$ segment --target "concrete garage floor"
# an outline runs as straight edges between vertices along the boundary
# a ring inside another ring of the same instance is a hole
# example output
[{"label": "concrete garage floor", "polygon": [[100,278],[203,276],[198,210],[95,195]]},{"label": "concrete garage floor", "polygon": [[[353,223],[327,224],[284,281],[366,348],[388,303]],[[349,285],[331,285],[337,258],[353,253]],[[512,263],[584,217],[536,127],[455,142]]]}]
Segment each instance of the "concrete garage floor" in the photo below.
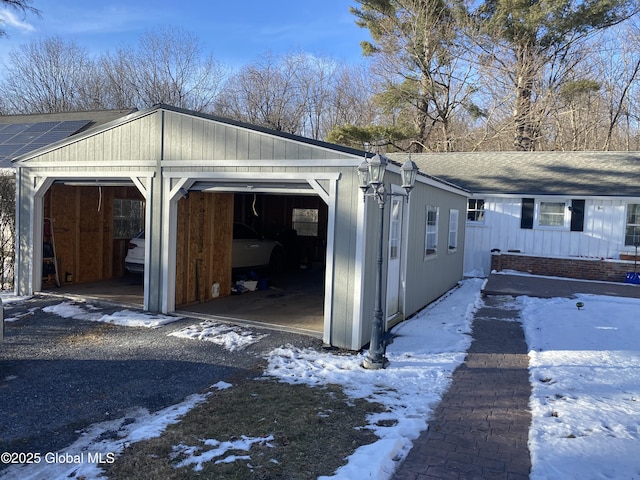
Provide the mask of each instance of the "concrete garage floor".
[{"label": "concrete garage floor", "polygon": [[[204,303],[178,306],[174,314],[203,319],[219,320],[243,324],[253,324],[257,326],[305,334],[321,338],[324,324],[324,271],[319,269],[295,270],[269,279],[269,289],[244,292],[243,294],[217,298]],[[143,292],[142,275],[127,275],[120,278],[104,281],[76,284],[65,284],[60,287],[45,287],[44,293],[86,301],[96,300],[139,309],[143,308]]]},{"label": "concrete garage floor", "polygon": [[322,336],[324,321],[323,311],[324,307],[324,270],[298,270],[270,278],[269,289],[250,291],[241,294],[214,299],[208,302],[179,307],[176,313],[185,315],[211,317],[235,321],[242,319],[242,323],[255,324],[263,327],[269,325],[287,331],[306,334],[318,337]]}]

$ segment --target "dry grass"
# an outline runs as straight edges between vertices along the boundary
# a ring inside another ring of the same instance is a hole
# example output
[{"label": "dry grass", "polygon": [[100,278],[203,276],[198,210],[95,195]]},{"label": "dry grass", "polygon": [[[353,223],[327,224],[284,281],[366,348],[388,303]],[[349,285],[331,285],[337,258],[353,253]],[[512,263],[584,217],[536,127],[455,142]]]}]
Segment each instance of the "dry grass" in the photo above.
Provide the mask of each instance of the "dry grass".
[{"label": "dry grass", "polygon": [[114,325],[106,323],[98,323],[90,329],[92,330],[82,332],[71,332],[68,334],[59,338],[58,343],[79,346],[90,343],[102,342],[107,335],[116,327]]},{"label": "dry grass", "polygon": [[[373,443],[377,439],[370,430],[361,428],[366,424],[366,414],[381,411],[382,405],[347,398],[337,386],[317,387],[285,384],[266,379],[244,381],[228,389],[213,392],[206,402],[195,408],[184,417],[180,423],[169,427],[161,437],[138,443],[128,448],[106,472],[110,480],[175,479],[287,479],[304,480],[332,474],[358,446]],[[253,438],[273,436],[273,440],[267,443],[253,444],[249,451],[231,451],[206,463],[201,471],[194,471],[193,465],[175,468],[184,457],[176,457],[172,447],[179,445],[198,446],[204,451],[215,448],[204,444],[205,439],[214,439],[221,442],[239,439],[242,435]],[[246,455],[251,459],[237,459],[230,463],[214,463],[230,455]]]}]

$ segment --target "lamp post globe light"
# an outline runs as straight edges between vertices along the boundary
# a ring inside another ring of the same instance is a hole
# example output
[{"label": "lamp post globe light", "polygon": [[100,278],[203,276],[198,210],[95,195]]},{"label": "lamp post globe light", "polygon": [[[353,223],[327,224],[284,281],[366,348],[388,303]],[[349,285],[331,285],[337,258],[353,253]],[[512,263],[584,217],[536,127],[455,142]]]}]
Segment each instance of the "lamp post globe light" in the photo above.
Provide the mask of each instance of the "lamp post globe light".
[{"label": "lamp post globe light", "polygon": [[383,339],[384,335],[384,329],[382,303],[383,240],[384,234],[384,208],[388,198],[395,196],[404,196],[408,200],[410,192],[414,186],[418,170],[417,166],[410,158],[401,166],[402,186],[406,193],[394,193],[386,191],[384,185],[384,175],[388,164],[385,158],[376,153],[372,158],[366,159],[359,165],[358,170],[359,187],[362,191],[365,199],[369,196],[375,197],[378,203],[379,211],[379,231],[376,279],[375,302],[369,349],[363,361],[363,367],[367,369],[385,369],[389,362],[385,355],[386,346]]}]

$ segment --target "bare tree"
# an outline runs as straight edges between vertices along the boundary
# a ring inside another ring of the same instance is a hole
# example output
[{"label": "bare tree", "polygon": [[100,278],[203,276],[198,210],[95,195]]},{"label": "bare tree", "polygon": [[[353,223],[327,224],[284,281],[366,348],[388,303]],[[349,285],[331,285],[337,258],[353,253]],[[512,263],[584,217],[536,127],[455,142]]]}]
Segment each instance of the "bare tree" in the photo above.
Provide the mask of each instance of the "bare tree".
[{"label": "bare tree", "polygon": [[330,108],[332,96],[338,80],[339,68],[336,62],[324,57],[317,57],[302,53],[292,56],[292,60],[297,60],[298,66],[292,71],[298,87],[300,97],[304,105],[304,111],[300,133],[313,139],[323,139],[326,135],[325,113]]},{"label": "bare tree", "polygon": [[15,177],[13,172],[4,172],[0,174],[0,289],[13,288],[13,283],[15,247]]},{"label": "bare tree", "polygon": [[305,106],[304,92],[298,82],[298,70],[302,67],[299,59],[294,56],[279,57],[268,52],[264,57],[255,63],[246,66],[230,78],[222,92],[216,106],[216,113],[242,121],[289,133],[301,133],[304,122]]},{"label": "bare tree", "polygon": [[[621,149],[630,149],[630,127],[629,122],[633,114],[638,118],[639,111],[632,112],[633,105],[637,110],[638,106],[632,99],[637,99],[638,87],[638,81],[640,77],[640,55],[637,50],[640,45],[640,26],[634,22],[618,28],[610,42],[614,48],[601,50],[599,55],[594,59],[604,68],[601,68],[604,87],[604,102],[606,106],[606,114],[602,115],[604,139],[602,145],[602,150]],[[622,123],[626,119],[626,125]]]},{"label": "bare tree", "polygon": [[130,51],[126,49],[121,49],[114,53],[107,52],[100,57],[97,62],[97,70],[102,74],[98,76],[103,79],[103,83],[100,88],[100,95],[103,103],[111,108],[120,109],[124,109],[134,107],[145,107],[144,101],[138,97],[138,89],[131,71],[135,69],[135,63]]},{"label": "bare tree", "polygon": [[8,64],[4,65],[4,77],[0,85],[0,94],[4,99],[6,109],[14,113],[48,113],[78,110],[83,103],[81,92],[90,75],[92,62],[85,49],[72,41],[65,41],[57,36],[43,40],[35,41],[8,52]]},{"label": "bare tree", "polygon": [[545,106],[537,102],[547,96],[540,89],[551,79],[556,86],[561,84],[560,78],[549,67],[550,63],[561,67],[570,50],[575,50],[592,32],[604,30],[629,18],[637,12],[639,6],[635,0],[613,0],[605,2],[598,0],[535,2],[528,0],[487,0],[482,2],[469,2],[472,6],[470,13],[479,29],[486,34],[485,41],[478,44],[499,65],[512,71],[513,96],[514,148],[518,150],[532,150],[537,149]]},{"label": "bare tree", "polygon": [[106,81],[104,94],[108,104],[116,108],[136,107],[143,108],[162,103],[198,111],[210,111],[227,72],[212,56],[203,53],[203,47],[197,37],[181,28],[165,27],[145,33],[137,46],[121,48],[114,54],[108,53],[103,56],[98,63]]},{"label": "bare tree", "polygon": [[325,136],[336,127],[351,125],[365,126],[373,123],[380,118],[380,109],[375,103],[373,94],[376,88],[374,80],[366,65],[343,65],[336,73],[334,87],[332,91],[329,104],[323,111],[323,117]]},{"label": "bare tree", "polygon": [[304,106],[304,115],[300,133],[314,139],[324,140],[334,127],[349,124],[368,125],[375,117],[378,110],[373,101],[372,92],[374,88],[371,77],[366,69],[361,66],[352,66],[340,64],[335,61],[325,57],[320,57],[297,53],[298,67],[293,71]]}]

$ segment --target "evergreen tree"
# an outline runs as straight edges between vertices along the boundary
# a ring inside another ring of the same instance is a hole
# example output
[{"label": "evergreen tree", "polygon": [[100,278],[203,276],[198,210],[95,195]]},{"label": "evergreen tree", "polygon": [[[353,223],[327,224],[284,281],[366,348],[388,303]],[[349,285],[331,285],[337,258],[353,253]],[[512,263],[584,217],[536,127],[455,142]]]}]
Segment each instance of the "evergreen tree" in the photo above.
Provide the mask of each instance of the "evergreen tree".
[{"label": "evergreen tree", "polygon": [[549,64],[564,56],[591,33],[608,28],[627,19],[636,13],[639,7],[637,0],[552,0],[548,1],[534,0],[486,0],[468,12],[486,41],[480,43],[486,53],[490,54],[496,64],[509,69],[514,91],[513,118],[515,130],[513,146],[517,150],[535,150],[543,115],[542,108],[536,108],[536,98],[542,75]]},{"label": "evergreen tree", "polygon": [[[351,9],[358,25],[369,30],[372,40],[361,43],[363,54],[374,59],[374,71],[381,76],[383,86],[377,97],[378,104],[387,114],[387,123],[391,123],[397,131],[391,137],[402,138],[411,130],[416,150],[433,149],[446,151],[451,149],[451,120],[456,110],[469,103],[471,91],[470,68],[465,69],[461,33],[456,21],[456,4],[447,0],[357,0],[361,7]],[[380,130],[372,127],[372,133]]]}]

